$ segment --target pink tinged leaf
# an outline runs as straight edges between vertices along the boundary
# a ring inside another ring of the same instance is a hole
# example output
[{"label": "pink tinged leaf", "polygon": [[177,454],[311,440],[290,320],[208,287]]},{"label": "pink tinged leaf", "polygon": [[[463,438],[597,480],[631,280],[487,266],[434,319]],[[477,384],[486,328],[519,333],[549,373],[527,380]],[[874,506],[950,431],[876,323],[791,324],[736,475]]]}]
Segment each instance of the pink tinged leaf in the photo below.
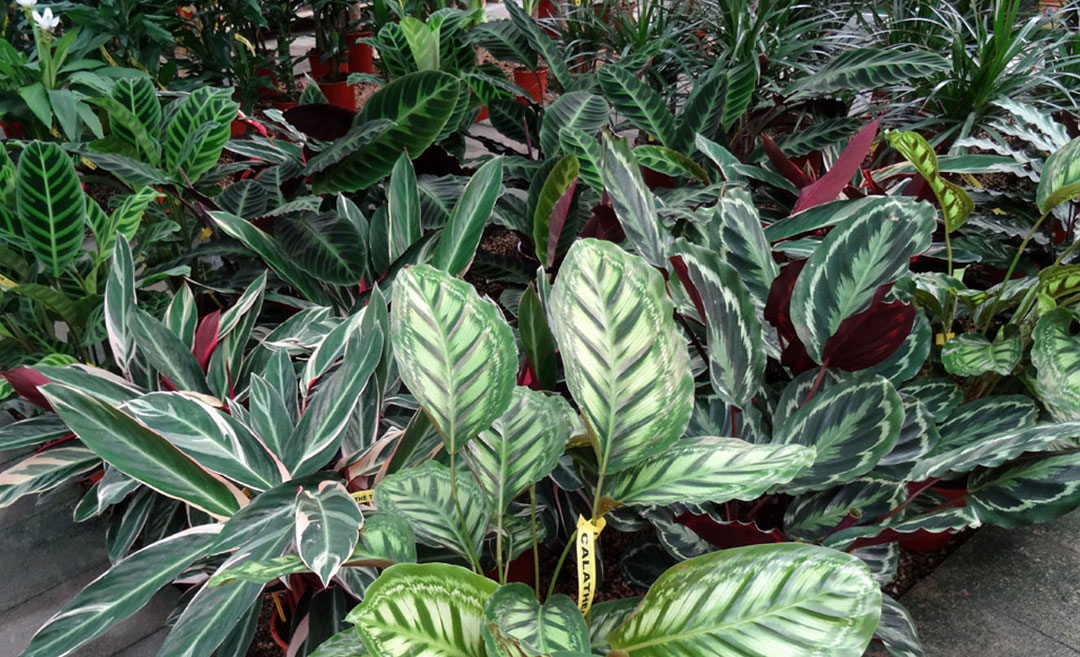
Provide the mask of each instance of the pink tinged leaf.
[{"label": "pink tinged leaf", "polygon": [[51,383],[46,377],[36,370],[24,366],[0,373],[18,394],[35,405],[51,411],[52,407],[42,394],[38,390],[39,386]]},{"label": "pink tinged leaf", "polygon": [[703,301],[700,293],[694,285],[689,275],[688,269],[682,257],[677,255],[669,258],[680,281],[693,303],[701,321],[704,322],[706,317]]},{"label": "pink tinged leaf", "polygon": [[761,138],[763,150],[780,175],[801,189],[811,185],[813,181],[789,158],[784,154],[774,140],[765,134],[761,134]]},{"label": "pink tinged leaf", "polygon": [[221,310],[219,309],[203,317],[197,328],[194,339],[193,353],[201,368],[205,372],[212,353],[218,342],[219,326]]},{"label": "pink tinged leaf", "polygon": [[576,176],[570,183],[566,190],[552,208],[550,216],[547,252],[547,268],[553,267],[558,243],[573,197],[578,179]]},{"label": "pink tinged leaf", "polygon": [[881,119],[879,118],[861,129],[852,139],[842,152],[833,166],[826,174],[812,184],[801,189],[800,195],[793,210],[793,214],[834,200],[849,184],[868,154],[876,136]]},{"label": "pink tinged leaf", "polygon": [[900,301],[885,304],[884,297],[890,286],[884,285],[879,287],[869,308],[844,320],[825,343],[823,355],[830,365],[849,371],[863,370],[878,364],[893,355],[905,341],[912,329],[915,317],[915,307]]}]

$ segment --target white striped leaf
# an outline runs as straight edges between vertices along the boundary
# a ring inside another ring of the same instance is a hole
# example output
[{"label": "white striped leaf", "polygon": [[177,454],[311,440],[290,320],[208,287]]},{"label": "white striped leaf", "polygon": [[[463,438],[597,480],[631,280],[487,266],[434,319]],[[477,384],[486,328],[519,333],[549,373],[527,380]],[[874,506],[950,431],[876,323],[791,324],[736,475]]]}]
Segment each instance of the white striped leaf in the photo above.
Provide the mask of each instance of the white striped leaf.
[{"label": "white striped leaf", "polygon": [[882,586],[887,585],[895,579],[898,568],[900,552],[899,543],[891,542],[854,549],[850,552],[859,558],[868,566],[874,579]]},{"label": "white striped leaf", "polygon": [[874,639],[881,642],[885,647],[890,657],[925,657],[925,653],[917,632],[914,622],[907,610],[890,596],[883,594],[881,618],[874,635]]},{"label": "white striped leaf", "polygon": [[504,513],[512,500],[527,487],[543,478],[555,468],[570,436],[570,426],[567,420],[562,399],[519,386],[514,388],[510,407],[486,430],[481,432],[477,438],[467,443],[462,454],[469,467],[477,478],[491,508],[496,514]]},{"label": "white striped leaf", "polygon": [[596,77],[605,96],[614,107],[617,113],[625,117],[635,127],[654,138],[662,144],[672,146],[675,135],[675,119],[658,92],[653,89],[623,66],[614,65],[601,67]]},{"label": "white striped leaf", "polygon": [[201,367],[193,354],[182,341],[158,320],[133,304],[128,310],[126,318],[126,325],[140,351],[150,365],[167,377],[176,388],[207,395],[211,394]]},{"label": "white striped leaf", "polygon": [[363,602],[345,618],[357,626],[369,653],[374,657],[485,657],[481,632],[485,622],[483,612],[486,601],[498,587],[494,581],[457,566],[431,563],[427,564],[400,564],[387,569],[365,592]]},{"label": "white striped leaf", "polygon": [[1043,166],[1036,194],[1036,201],[1040,211],[1046,213],[1056,206],[1077,196],[1080,192],[1080,138],[1076,138],[1050,155]]},{"label": "white striped leaf", "polygon": [[673,248],[673,252],[681,256],[688,270],[690,278],[700,297],[705,311],[710,377],[713,389],[726,403],[742,408],[748,407],[761,386],[761,378],[765,371],[766,357],[761,324],[749,290],[742,279],[747,273],[738,271],[724,261],[718,253],[680,241]]},{"label": "white striped leaf", "polygon": [[941,358],[943,366],[950,374],[967,377],[973,377],[988,372],[994,372],[1003,376],[1010,374],[1020,361],[1023,350],[1019,332],[1001,329],[993,341],[978,333],[966,333],[949,339],[942,349]]},{"label": "white striped leaf", "polygon": [[608,600],[594,604],[590,610],[589,626],[591,647],[594,653],[605,655],[611,650],[607,640],[611,632],[621,625],[634,610],[641,601],[641,597],[636,597]]},{"label": "white striped leaf", "polygon": [[184,344],[190,347],[194,347],[194,338],[199,318],[194,296],[186,280],[174,295],[166,309],[163,319],[164,323],[173,333],[179,337]]},{"label": "white striped leaf", "polygon": [[563,130],[573,130],[582,131],[594,144],[597,131],[606,123],[610,109],[603,98],[587,91],[572,91],[561,95],[545,108],[539,134],[539,141],[542,152],[548,158],[556,156],[560,151],[561,134]]},{"label": "white striped leaf", "polygon": [[934,211],[931,205],[924,203],[912,206],[895,202],[881,205],[866,213],[854,217],[833,229],[808,259],[793,288],[790,305],[792,322],[809,355],[817,362],[821,362],[825,342],[837,329],[843,320],[867,309],[878,287],[893,282],[907,271],[909,259],[928,249],[935,224]]},{"label": "white striped leaf", "polygon": [[913,328],[904,341],[893,354],[883,361],[864,370],[869,373],[877,374],[885,377],[896,385],[900,385],[915,376],[922,368],[931,349],[931,325],[922,312],[916,312]]},{"label": "white striped leaf", "polygon": [[479,485],[470,476],[457,477],[457,494],[463,517],[458,514],[451,488],[451,478],[449,468],[435,461],[426,461],[422,465],[387,476],[375,489],[376,507],[382,512],[401,515],[408,521],[420,542],[433,547],[445,547],[467,558],[478,553],[486,531],[489,512]]},{"label": "white striped leaf", "polygon": [[[484,610],[484,616],[489,626],[493,625],[501,635],[516,640],[528,654],[546,654],[559,651],[567,651],[587,654],[590,650],[589,630],[584,617],[575,604],[568,596],[561,594],[554,595],[541,605],[532,588],[522,583],[512,583],[501,586],[488,598]],[[501,651],[492,632],[485,628],[483,633],[489,656],[499,655]]]},{"label": "white striped leaf", "polygon": [[879,460],[878,466],[895,466],[904,465],[908,471],[918,459],[931,452],[940,441],[940,435],[934,422],[934,418],[925,403],[912,396],[900,393],[904,409],[904,420],[896,443],[891,451]]},{"label": "white striped leaf", "polygon": [[943,378],[921,378],[907,384],[901,389],[902,393],[913,397],[924,403],[936,422],[941,423],[948,419],[953,410],[963,401],[963,394],[959,387],[953,381]]},{"label": "white striped leaf", "polygon": [[774,443],[814,446],[817,450],[814,463],[788,484],[780,487],[786,492],[795,493],[826,489],[869,472],[885,454],[889,453],[897,442],[904,417],[902,403],[898,394],[888,380],[875,375],[847,378],[814,396],[794,413],[789,420],[777,429],[773,438]]},{"label": "white striped leaf", "polygon": [[880,617],[881,593],[865,565],[855,557],[816,546],[795,544],[753,546],[711,553],[681,563],[665,572],[653,585],[635,612],[608,637],[612,650],[632,657],[759,655],[774,657],[858,657],[869,642]]},{"label": "white striped leaf", "polygon": [[967,503],[983,522],[1010,528],[1055,519],[1080,506],[1080,452],[1071,451],[1023,461],[990,470],[981,470],[972,475],[968,483]]},{"label": "white striped leaf", "polygon": [[906,517],[901,520],[890,519],[878,524],[849,527],[828,536],[822,543],[826,546],[838,549],[844,549],[857,539],[872,539],[887,531],[893,540],[909,535],[919,533],[939,534],[944,533],[957,533],[966,529],[980,527],[981,523],[972,507],[951,507],[927,513]]},{"label": "white striped leaf", "polygon": [[518,362],[513,334],[494,304],[480,298],[472,286],[430,266],[416,265],[401,272],[395,280],[391,313],[391,339],[401,378],[440,432],[449,452],[454,453],[502,414],[510,404]]},{"label": "white striped leaf", "polygon": [[387,191],[387,204],[388,226],[387,245],[389,249],[388,262],[393,262],[422,236],[420,205],[420,201],[415,170],[407,152],[403,151],[392,170]]},{"label": "white striped leaf", "polygon": [[791,417],[808,400],[811,391],[816,383],[819,394],[845,379],[844,373],[833,369],[826,369],[820,381],[816,381],[821,370],[809,370],[797,376],[785,386],[773,411],[772,423],[775,427],[779,427],[786,423]]},{"label": "white striped leaf", "polygon": [[956,408],[947,421],[939,425],[940,442],[932,453],[937,454],[958,447],[968,445],[985,438],[1031,426],[1036,422],[1037,410],[1033,400],[1023,395],[1000,395],[973,400]]},{"label": "white striped leaf", "polygon": [[269,451],[280,459],[284,457],[286,444],[295,427],[287,406],[278,390],[263,377],[257,374],[250,377],[249,402],[251,427]]},{"label": "white striped leaf", "polygon": [[340,482],[326,481],[313,488],[300,488],[296,500],[296,542],[300,559],[320,578],[325,588],[352,553],[357,544],[359,530],[365,520],[356,502]]},{"label": "white striped leaf", "polygon": [[261,442],[239,421],[201,400],[180,393],[154,392],[128,402],[124,407],[127,412],[209,470],[255,490],[267,490],[285,481],[289,476],[282,464],[269,453]]},{"label": "white striped leaf", "polygon": [[679,440],[659,454],[654,455],[611,477],[605,490],[612,499],[625,505],[650,506],[683,503],[725,502],[733,499],[754,500],[772,486],[787,483],[814,461],[814,449],[797,445],[757,445],[733,438],[700,437]]},{"label": "white striped leaf", "polygon": [[672,306],[659,273],[638,257],[629,255],[613,243],[591,239],[578,240],[567,254],[551,293],[549,316],[563,358],[568,388],[584,416],[602,470],[608,473],[618,472],[651,455],[662,452],[685,432],[693,406],[693,381],[686,344],[675,326]]},{"label": "white striped leaf", "polygon": [[27,246],[44,268],[57,278],[81,251],[86,220],[86,197],[70,157],[58,144],[33,141],[26,145],[19,159],[15,177],[15,200],[19,225]]},{"label": "white striped leaf", "polygon": [[1071,330],[1076,318],[1075,313],[1065,308],[1057,308],[1044,314],[1040,317],[1033,333],[1033,343],[1031,357],[1038,373],[1036,381],[1040,400],[1049,407],[1054,417],[1060,421],[1080,419],[1080,344],[1080,340]]},{"label": "white striped leaf", "polygon": [[1026,452],[1046,451],[1057,445],[1080,437],[1080,421],[1042,424],[1016,430],[986,435],[969,443],[940,448],[919,462],[909,477],[916,482],[951,472],[958,474],[970,471],[978,467],[992,467],[1000,465]]},{"label": "white striped leaf", "polygon": [[54,488],[81,474],[96,468],[102,462],[95,453],[83,447],[59,447],[32,455],[0,473],[0,508],[9,506],[23,496],[43,492]]},{"label": "white striped leaf", "polygon": [[441,234],[431,262],[434,267],[446,271],[455,276],[462,275],[467,271],[474,257],[485,226],[502,191],[503,166],[501,157],[495,157],[479,168],[466,185]]},{"label": "white striped leaf", "polygon": [[220,525],[208,524],[183,531],[143,548],[113,565],[110,569],[87,586],[39,629],[22,653],[23,657],[60,657],[71,654],[144,606],[158,591],[169,583],[196,560],[208,554],[212,543],[221,529]]},{"label": "white striped leaf", "polygon": [[784,517],[784,531],[790,537],[812,542],[827,535],[849,516],[869,521],[888,513],[905,499],[907,491],[904,482],[871,474],[865,477],[861,477],[835,488],[794,498],[787,508]]},{"label": "white striped leaf", "polygon": [[51,414],[45,414],[10,423],[0,427],[0,452],[19,448],[39,445],[59,439],[71,434],[65,423],[56,416]]},{"label": "white striped leaf", "polygon": [[723,260],[741,274],[757,308],[764,309],[772,282],[780,270],[772,256],[772,251],[763,231],[758,211],[748,191],[742,187],[734,187],[718,199],[713,221],[719,223],[719,243],[712,246],[723,251]]},{"label": "white striped leaf", "polygon": [[117,240],[113,253],[113,260],[107,280],[104,298],[104,317],[109,344],[116,362],[123,372],[127,372],[135,351],[135,343],[132,333],[128,329],[128,315],[131,308],[135,306],[136,299],[132,253],[127,240],[123,235],[117,235]]},{"label": "white striped leaf", "polygon": [[666,263],[666,251],[671,241],[671,236],[661,229],[658,218],[655,198],[644,182],[640,168],[626,139],[617,139],[605,134],[603,154],[600,166],[604,188],[611,201],[613,208],[629,242],[639,254],[653,266],[664,267]]},{"label": "white striped leaf", "polygon": [[212,475],[162,437],[119,410],[83,392],[55,383],[38,388],[49,401],[56,412],[82,441],[101,458],[122,472],[167,496],[175,498],[217,517],[229,517],[247,500],[234,486]]}]

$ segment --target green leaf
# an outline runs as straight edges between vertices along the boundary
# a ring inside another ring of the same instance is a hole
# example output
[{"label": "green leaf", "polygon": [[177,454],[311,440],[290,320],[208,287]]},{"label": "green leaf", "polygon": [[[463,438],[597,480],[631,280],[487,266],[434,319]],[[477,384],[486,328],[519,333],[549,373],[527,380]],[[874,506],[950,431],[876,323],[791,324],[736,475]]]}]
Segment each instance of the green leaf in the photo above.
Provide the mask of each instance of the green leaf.
[{"label": "green leaf", "polygon": [[907,489],[904,482],[872,475],[861,477],[835,488],[794,498],[785,511],[783,528],[788,536],[809,542],[814,542],[826,536],[850,516],[870,520],[884,515],[895,508],[906,499]]},{"label": "green leaf", "polygon": [[[133,240],[143,215],[152,202],[164,197],[163,194],[149,187],[142,187],[134,194],[126,196],[123,201],[112,213],[110,217],[110,226],[112,230],[118,231],[129,240]],[[105,246],[106,252],[110,245],[107,241]]]},{"label": "green leaf", "polygon": [[275,236],[282,249],[299,269],[324,282],[336,285],[357,285],[364,277],[367,259],[367,246],[365,238],[352,223],[334,213],[280,219],[275,222]]},{"label": "green leaf", "polygon": [[236,118],[239,104],[231,100],[228,90],[200,87],[183,100],[165,129],[165,166],[171,172],[182,172],[191,183],[195,183],[218,162],[223,148],[230,136],[232,121]]},{"label": "green leaf", "polygon": [[995,372],[1003,376],[1009,375],[1018,364],[1022,356],[1022,347],[1019,332],[1002,328],[992,342],[983,335],[976,333],[967,333],[948,340],[942,349],[941,357],[944,368],[951,374],[970,377],[977,376],[986,372]]},{"label": "green leaf", "polygon": [[543,59],[558,86],[568,91],[574,81],[566,62],[565,55],[550,35],[541,28],[539,24],[516,3],[511,0],[504,4],[512,22],[525,36],[530,45]]},{"label": "green leaf", "polygon": [[133,304],[128,311],[126,323],[139,350],[151,365],[165,376],[180,390],[192,391],[202,394],[211,394],[200,366],[192,353],[182,341],[159,321]]},{"label": "green leaf", "polygon": [[1080,506],[1080,452],[1070,451],[1027,460],[990,470],[981,470],[972,475],[968,483],[968,494],[965,498],[981,521],[1010,528],[1038,522],[1046,522],[1061,516]]},{"label": "green leaf", "polygon": [[937,53],[909,48],[887,49],[867,47],[844,50],[812,74],[797,81],[785,91],[785,95],[803,94],[826,96],[839,91],[868,91],[895,84],[910,84],[919,79],[949,68],[949,61]]},{"label": "green leaf", "polygon": [[98,467],[100,460],[94,452],[82,447],[59,447],[42,452],[35,453],[0,473],[0,508],[9,506],[23,496],[45,492],[65,483],[74,477]]},{"label": "green leaf", "polygon": [[953,410],[963,401],[963,393],[953,381],[945,378],[920,378],[905,385],[901,390],[905,395],[909,395],[924,403],[936,422],[940,423],[948,419]]},{"label": "green leaf", "polygon": [[1032,334],[1033,340],[1031,359],[1037,371],[1035,382],[1040,400],[1048,406],[1057,420],[1080,420],[1080,360],[1077,356],[1079,340],[1072,330],[1076,317],[1073,311],[1063,308],[1058,308],[1041,315]]},{"label": "green leaf", "polygon": [[1000,395],[976,399],[960,406],[953,411],[948,420],[938,427],[941,439],[934,453],[938,453],[959,446],[966,445],[986,437],[1035,425],[1037,413],[1033,400],[1024,395]]},{"label": "green leaf", "polygon": [[666,250],[671,242],[671,237],[660,229],[654,196],[644,183],[639,166],[626,140],[613,138],[605,134],[601,171],[605,190],[610,198],[616,215],[626,235],[627,240],[648,263],[656,267],[664,267],[666,263]]},{"label": "green leaf", "polygon": [[781,487],[785,492],[796,493],[829,488],[869,472],[896,445],[904,417],[902,402],[897,392],[886,379],[875,375],[851,376],[817,393],[800,407],[774,434],[773,443],[814,446],[817,451],[813,464],[788,484]]},{"label": "green leaf", "polygon": [[420,71],[400,77],[376,92],[365,104],[354,124],[358,126],[365,122],[380,119],[392,120],[394,125],[338,163],[328,167],[314,175],[313,188],[314,193],[359,191],[378,181],[390,172],[404,149],[414,159],[431,145],[453,114],[458,100],[461,81],[453,75],[438,71]]},{"label": "green leaf", "polygon": [[353,552],[357,544],[359,531],[364,519],[356,502],[341,483],[326,481],[314,488],[300,488],[296,500],[296,540],[299,556],[308,567],[318,575],[324,586],[329,586],[330,581]]},{"label": "green leaf", "polygon": [[607,122],[609,111],[607,102],[601,97],[586,91],[573,91],[560,96],[545,109],[539,135],[539,141],[542,153],[547,157],[554,157],[560,151],[560,132],[566,129],[579,130],[595,143],[596,132]]},{"label": "green leaf", "polygon": [[427,265],[417,265],[401,271],[395,280],[391,313],[391,340],[402,380],[417,399],[440,433],[449,452],[453,453],[480,432],[488,428],[510,405],[518,365],[513,335],[494,304],[481,298],[469,284]]},{"label": "green leaf", "polygon": [[633,153],[640,165],[666,175],[678,178],[685,177],[698,180],[706,185],[711,181],[708,171],[688,157],[679,152],[667,147],[649,144],[634,147]]},{"label": "green leaf", "polygon": [[71,433],[66,426],[57,416],[50,414],[45,414],[10,423],[0,427],[0,451],[4,451],[44,444],[65,437]]},{"label": "green leaf", "polygon": [[890,131],[885,135],[892,146],[911,162],[927,182],[938,200],[948,232],[961,227],[974,210],[974,201],[964,189],[940,176],[937,156],[932,146],[919,133]]},{"label": "green leaf", "polygon": [[772,280],[777,276],[779,269],[772,257],[772,250],[764,234],[757,209],[748,191],[742,187],[735,187],[728,190],[718,201],[713,219],[718,229],[718,244],[710,243],[714,250],[720,250],[725,261],[738,272],[750,293],[756,307],[764,310]]},{"label": "green leaf", "polygon": [[415,171],[407,152],[403,152],[393,167],[387,192],[388,235],[387,240],[389,248],[389,262],[393,262],[422,236],[420,205],[420,200]]},{"label": "green leaf", "polygon": [[1036,202],[1041,213],[1047,213],[1055,207],[1080,195],[1080,138],[1076,138],[1050,155],[1043,166],[1036,194]]},{"label": "green leaf", "polygon": [[186,280],[176,292],[165,311],[163,322],[174,334],[178,336],[185,345],[194,346],[194,337],[198,322],[198,312],[193,294]]},{"label": "green leaf", "polygon": [[[497,627],[501,635],[517,640],[522,648],[530,654],[549,654],[553,652],[565,651],[588,654],[590,650],[589,632],[584,617],[575,604],[568,596],[561,594],[554,595],[541,605],[531,587],[520,583],[511,583],[499,587],[487,600],[484,610],[484,617],[487,623]],[[490,655],[499,655],[500,651],[495,639],[485,626],[484,637]]]},{"label": "green leaf", "polygon": [[87,586],[39,629],[22,654],[25,657],[47,657],[70,654],[104,633],[113,626],[129,617],[150,601],[153,596],[195,561],[207,554],[220,529],[220,525],[209,524],[189,529],[147,546],[113,565],[110,569]]},{"label": "green leaf", "polygon": [[532,233],[537,259],[548,268],[553,267],[559,238],[576,184],[579,168],[577,157],[571,154],[560,159],[551,170],[544,182],[537,200],[532,223],[533,228]]},{"label": "green leaf", "polygon": [[950,472],[957,474],[965,473],[979,467],[996,467],[1026,452],[1046,451],[1066,441],[1080,437],[1080,422],[1068,422],[1043,424],[1015,430],[985,435],[969,443],[945,446],[936,450],[916,464],[909,478],[916,481],[942,476]]},{"label": "green leaf", "polygon": [[115,361],[122,371],[127,373],[135,351],[134,337],[128,326],[128,317],[136,302],[136,297],[132,254],[127,239],[120,234],[113,252],[113,261],[107,281],[104,299],[104,316],[109,344]]},{"label": "green leaf", "polygon": [[907,610],[890,596],[883,594],[883,602],[880,622],[873,638],[882,643],[891,657],[926,657],[917,633],[914,622]]},{"label": "green leaf", "polygon": [[[110,96],[125,109],[139,122],[147,136],[157,136],[161,126],[162,110],[153,83],[149,77],[141,76],[140,77],[124,78],[117,81]],[[131,145],[140,145],[131,129],[121,122],[111,121],[111,132]],[[152,162],[158,161],[159,153],[152,150],[146,152]]]},{"label": "green leaf", "polygon": [[922,312],[917,312],[912,330],[897,350],[890,357],[864,371],[880,375],[897,385],[907,381],[919,373],[930,352],[932,340],[930,323]]},{"label": "green leaf", "polygon": [[86,212],[86,199],[71,159],[58,144],[33,141],[24,148],[18,162],[15,181],[15,196],[18,219],[23,236],[30,250],[46,270],[57,278],[82,250]]},{"label": "green leaf", "polygon": [[822,361],[825,342],[837,329],[843,320],[867,309],[878,287],[894,281],[906,272],[910,258],[928,249],[935,223],[933,209],[927,204],[914,206],[890,202],[851,219],[831,231],[807,261],[794,286],[790,303],[791,320],[809,355],[817,362]]},{"label": "green leaf", "polygon": [[674,322],[672,306],[660,275],[645,260],[628,254],[610,242],[586,239],[576,242],[567,255],[551,292],[549,316],[563,358],[568,388],[582,412],[602,471],[616,473],[651,455],[665,451],[686,430],[693,404],[693,383],[687,347]]},{"label": "green leaf", "polygon": [[660,454],[654,455],[612,477],[607,492],[616,502],[634,506],[655,506],[680,503],[691,504],[710,502],[721,503],[735,499],[747,501],[757,498],[772,486],[786,483],[814,461],[814,449],[797,445],[757,445],[733,438],[699,437],[680,440]]},{"label": "green leaf", "polygon": [[412,16],[406,16],[401,19],[399,25],[405,37],[418,70],[435,70],[439,68],[439,30],[430,28],[424,21]]},{"label": "green leaf", "polygon": [[519,386],[514,388],[510,406],[490,427],[464,446],[463,457],[478,480],[495,514],[505,513],[511,501],[524,489],[542,479],[554,469],[570,436],[570,427],[567,421],[563,403],[557,398]]},{"label": "green leaf", "polygon": [[484,624],[483,612],[486,601],[498,587],[495,582],[456,565],[432,564],[399,564],[387,569],[365,592],[363,602],[345,618],[357,626],[369,653],[374,657],[404,657],[423,654],[453,657],[484,657],[481,629]]},{"label": "green leaf", "polygon": [[752,54],[746,60],[730,68],[727,73],[727,90],[722,115],[721,126],[726,133],[744,116],[753,99],[759,77],[758,64],[758,57]]},{"label": "green leaf", "polygon": [[612,650],[633,657],[666,657],[674,654],[701,655],[740,654],[779,657],[858,657],[869,642],[880,616],[881,592],[864,565],[855,557],[816,546],[792,544],[761,545],[714,552],[685,561],[661,574],[633,614],[608,637]]},{"label": "green leaf", "polygon": [[463,515],[458,514],[451,488],[450,469],[436,461],[429,460],[417,467],[401,471],[388,476],[375,487],[375,504],[381,512],[399,515],[408,521],[420,542],[431,547],[445,547],[466,558],[479,552],[487,526],[489,513],[482,490],[475,480],[467,476],[457,478],[457,495]]},{"label": "green leaf", "polygon": [[599,141],[592,135],[586,133],[579,128],[561,128],[558,134],[561,151],[575,155],[578,160],[580,169],[579,173],[582,180],[594,190],[600,193],[604,192],[604,184],[600,172],[603,155],[603,150]]},{"label": "green leaf", "polygon": [[611,650],[607,640],[611,632],[621,625],[634,610],[641,601],[641,596],[611,600],[608,600],[594,604],[590,611],[590,636],[593,652],[597,654],[606,654]]},{"label": "green leaf", "polygon": [[342,162],[388,132],[394,125],[394,121],[384,118],[365,121],[355,121],[344,136],[326,145],[313,157],[308,161],[303,171],[308,175],[316,174]]},{"label": "green leaf", "polygon": [[484,229],[496,202],[502,191],[502,157],[495,157],[480,167],[467,184],[451,215],[449,220],[441,235],[431,262],[433,266],[456,276],[464,274],[471,264]]},{"label": "green leaf", "polygon": [[518,328],[525,354],[540,387],[545,390],[554,390],[556,385],[557,363],[555,351],[555,342],[548,321],[534,287],[530,285],[522,295],[518,310]]},{"label": "green leaf", "polygon": [[685,153],[694,154],[696,136],[700,134],[709,139],[714,138],[723,118],[728,90],[729,63],[721,59],[706,73],[694,81],[692,89],[676,118],[676,127],[675,142],[672,146]]},{"label": "green leaf", "polygon": [[635,127],[665,145],[673,145],[675,130],[674,116],[664,103],[663,98],[643,81],[625,68],[616,64],[598,68],[597,79],[604,94],[617,113],[625,117]]}]

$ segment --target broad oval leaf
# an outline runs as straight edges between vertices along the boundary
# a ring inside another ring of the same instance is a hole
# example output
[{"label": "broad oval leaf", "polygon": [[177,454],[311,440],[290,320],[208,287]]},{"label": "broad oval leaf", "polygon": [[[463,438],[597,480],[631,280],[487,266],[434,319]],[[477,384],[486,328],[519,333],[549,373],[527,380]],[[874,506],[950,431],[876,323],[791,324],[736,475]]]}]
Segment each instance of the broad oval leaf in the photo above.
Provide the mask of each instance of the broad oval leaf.
[{"label": "broad oval leaf", "polygon": [[551,292],[549,316],[564,362],[568,386],[585,419],[592,438],[600,467],[608,473],[618,472],[651,455],[662,452],[686,431],[693,405],[693,382],[687,348],[674,323],[672,303],[667,296],[661,276],[640,257],[632,256],[610,242],[586,238],[575,243],[567,255]]},{"label": "broad oval leaf", "polygon": [[1053,208],[1075,197],[1080,194],[1080,138],[1076,138],[1050,155],[1042,169],[1036,195],[1036,202],[1041,213],[1047,213]]},{"label": "broad oval leaf", "polygon": [[33,141],[24,148],[19,160],[15,175],[15,200],[19,225],[27,246],[44,268],[57,278],[81,251],[86,219],[86,197],[70,157],[58,144]]},{"label": "broad oval leaf", "polygon": [[1073,451],[1024,461],[989,470],[982,470],[972,475],[968,483],[968,494],[965,499],[981,521],[1009,528],[1055,519],[1080,506],[1080,452]]},{"label": "broad oval leaf", "polygon": [[340,482],[326,481],[313,488],[300,488],[296,500],[296,542],[300,558],[320,578],[324,587],[329,585],[330,581],[353,552],[357,544],[359,530],[365,520],[356,502]]},{"label": "broad oval leaf", "polygon": [[1003,327],[993,341],[978,333],[967,333],[948,340],[942,349],[941,358],[943,367],[951,374],[968,377],[977,376],[986,372],[994,372],[1003,376],[1010,374],[1020,361],[1023,352],[1019,331],[1008,331]]},{"label": "broad oval leaf", "polygon": [[972,442],[938,449],[917,463],[910,476],[911,480],[918,481],[951,473],[959,474],[970,471],[978,467],[992,467],[1000,465],[1026,452],[1045,451],[1065,442],[1080,437],[1080,421],[1042,424],[1021,429],[986,435]]},{"label": "broad oval leaf", "polygon": [[240,106],[229,97],[229,90],[199,87],[184,99],[166,127],[164,150],[166,168],[173,172],[181,171],[191,183],[195,183],[219,161],[223,147],[230,138],[231,124]]},{"label": "broad oval leaf", "polygon": [[333,213],[299,217],[279,218],[275,223],[275,238],[285,252],[299,269],[321,281],[337,285],[356,285],[364,278],[367,256],[367,243],[365,238],[351,222]]},{"label": "broad oval leaf", "polygon": [[553,157],[560,151],[560,134],[562,130],[579,130],[595,142],[594,138],[598,130],[606,123],[609,112],[608,105],[602,97],[585,91],[573,91],[559,96],[545,109],[539,135],[540,146],[545,157]]},{"label": "broad oval leaf", "polygon": [[[487,600],[484,611],[485,621],[496,626],[501,635],[515,639],[528,654],[545,654],[561,651],[567,651],[587,654],[590,650],[589,630],[584,617],[575,604],[567,595],[556,594],[541,605],[531,587],[520,583],[511,583],[499,587]],[[484,633],[489,655],[499,655],[500,651],[492,634],[486,627]]]},{"label": "broad oval leaf", "polygon": [[784,520],[784,531],[790,537],[812,542],[827,535],[849,517],[867,522],[888,513],[906,499],[907,491],[905,482],[872,475],[861,477],[835,488],[794,498],[785,511]]},{"label": "broad oval leaf", "polygon": [[1057,308],[1044,314],[1040,317],[1033,333],[1032,360],[1038,373],[1036,380],[1040,398],[1050,409],[1055,418],[1062,421],[1080,419],[1080,339],[1071,331],[1077,316],[1066,308]]}]

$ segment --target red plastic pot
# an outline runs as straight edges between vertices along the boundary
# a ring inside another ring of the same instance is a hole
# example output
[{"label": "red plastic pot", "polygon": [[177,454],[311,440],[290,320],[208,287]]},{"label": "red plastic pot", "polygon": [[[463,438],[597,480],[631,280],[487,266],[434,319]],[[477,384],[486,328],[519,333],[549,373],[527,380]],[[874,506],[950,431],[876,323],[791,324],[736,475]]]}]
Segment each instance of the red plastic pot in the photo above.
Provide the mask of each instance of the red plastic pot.
[{"label": "red plastic pot", "polygon": [[[518,557],[509,563],[507,583],[522,583],[531,586],[535,584],[535,574],[533,560],[533,552],[531,548],[524,552]],[[497,571],[493,569],[485,573],[485,576],[493,580],[498,581],[499,579]]]},{"label": "red plastic pot", "polygon": [[330,104],[353,111],[357,110],[355,86],[344,82],[318,82],[319,88],[326,97]]},{"label": "red plastic pot", "polygon": [[[529,92],[531,98],[533,102],[542,102],[546,95],[546,85],[548,74],[548,69],[541,69],[536,71],[532,71],[525,69],[518,69],[513,72],[514,83]],[[524,98],[521,102],[526,102]]]},{"label": "red plastic pot", "polygon": [[368,31],[350,33],[346,35],[348,47],[348,71],[354,73],[374,73],[373,58],[373,49],[371,45],[366,43],[357,43],[358,39],[372,37],[372,32]]},{"label": "red plastic pot", "polygon": [[270,104],[274,108],[283,111],[290,109],[297,106],[297,102],[284,100],[272,100]]},{"label": "red plastic pot", "polygon": [[[537,19],[549,19],[558,15],[554,4],[551,0],[542,0],[537,8]],[[540,23],[544,31],[553,38],[557,36],[558,32],[554,29],[547,26],[547,21]]]},{"label": "red plastic pot", "polygon": [[0,121],[0,129],[2,129],[6,138],[14,138],[21,139],[25,137],[25,133],[21,125],[16,121]]},{"label": "red plastic pot", "polygon": [[[316,81],[327,77],[331,74],[330,60],[323,60],[317,51],[311,50],[307,55],[311,70],[312,76]],[[336,62],[336,73],[348,73],[348,62],[344,61]]]}]

